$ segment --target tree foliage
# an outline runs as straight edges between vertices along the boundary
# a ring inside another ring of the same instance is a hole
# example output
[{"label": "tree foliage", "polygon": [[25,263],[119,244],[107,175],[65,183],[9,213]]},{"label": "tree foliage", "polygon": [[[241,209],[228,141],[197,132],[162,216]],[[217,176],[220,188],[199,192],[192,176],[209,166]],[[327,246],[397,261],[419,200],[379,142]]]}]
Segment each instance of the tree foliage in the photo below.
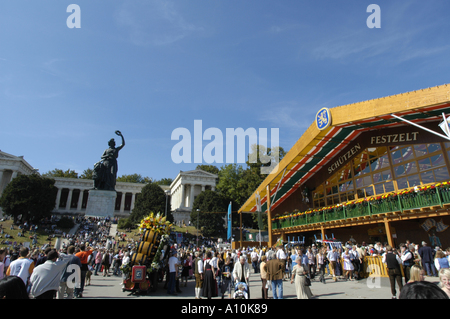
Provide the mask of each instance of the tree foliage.
[{"label": "tree foliage", "polygon": [[159,185],[165,185],[170,186],[173,181],[173,179],[171,178],[161,178],[163,179],[153,182]]},{"label": "tree foliage", "polygon": [[152,179],[148,177],[142,177],[142,175],[140,174],[134,173],[136,174],[126,175],[126,174],[121,176],[116,179],[117,182],[121,182],[138,183],[151,183],[152,181]]},{"label": "tree foliage", "polygon": [[[164,214],[166,206],[166,197],[165,193],[160,186],[155,183],[149,183],[143,187],[141,193],[137,197],[135,202],[135,206],[129,217],[130,221],[134,223],[138,223],[151,212]],[[171,213],[170,200],[167,200],[167,220],[173,222],[173,217]]]},{"label": "tree foliage", "polygon": [[13,217],[15,222],[18,221],[22,222],[26,221],[31,222],[37,222],[43,219],[51,217],[51,213],[54,208],[57,194],[57,189],[54,185],[56,180],[46,177],[42,177],[36,173],[31,175],[20,175],[13,179],[5,188],[0,199],[0,204],[5,214]]},{"label": "tree foliage", "polygon": [[56,168],[53,170],[49,171],[46,173],[42,174],[42,176],[50,178],[53,177],[74,178],[78,178],[78,172],[77,174],[74,170],[68,169],[65,171],[61,169]]},{"label": "tree foliage", "polygon": [[[192,223],[196,226],[197,224],[197,214],[198,216],[198,224],[200,228],[201,226],[203,235],[207,237],[216,235],[218,233],[224,230],[224,216],[225,218],[229,202],[228,198],[217,192],[209,190],[205,190],[196,197],[193,204],[193,208],[190,217]],[[198,208],[200,212],[196,212]]]},{"label": "tree foliage", "polygon": [[200,164],[202,165],[197,165],[196,169],[199,169],[213,174],[218,175],[219,173],[219,168],[213,165],[212,165]]},{"label": "tree foliage", "polygon": [[[273,149],[257,145],[252,145],[252,152],[248,155],[247,168],[244,169],[241,165],[233,164],[229,164],[221,167],[218,174],[219,178],[216,187],[217,191],[227,198],[240,208],[245,202],[255,191],[264,180],[266,175],[261,173],[261,167],[270,166],[271,161],[279,162],[284,157],[286,153],[282,147],[277,147]],[[253,228],[257,228],[257,218],[253,218],[252,214],[243,214],[242,221],[245,226]],[[239,225],[239,221],[233,218],[233,225]],[[261,162],[261,154],[264,155]],[[278,156],[278,161],[275,160]],[[268,220],[263,217],[263,220]]]},{"label": "tree foliage", "polygon": [[85,170],[84,170],[82,174],[81,174],[79,178],[82,179],[88,179],[92,180],[93,178],[93,173],[94,173],[93,169],[89,168]]}]

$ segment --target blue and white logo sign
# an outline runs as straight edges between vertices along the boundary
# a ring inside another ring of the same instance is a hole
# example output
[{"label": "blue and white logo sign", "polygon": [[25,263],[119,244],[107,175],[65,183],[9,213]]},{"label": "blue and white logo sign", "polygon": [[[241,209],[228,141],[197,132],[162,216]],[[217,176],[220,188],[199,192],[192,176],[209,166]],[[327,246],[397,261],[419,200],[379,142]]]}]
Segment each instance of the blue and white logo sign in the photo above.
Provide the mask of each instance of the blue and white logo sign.
[{"label": "blue and white logo sign", "polygon": [[331,114],[328,108],[324,108],[320,109],[315,118],[316,124],[319,130],[323,130],[329,127],[331,123]]}]

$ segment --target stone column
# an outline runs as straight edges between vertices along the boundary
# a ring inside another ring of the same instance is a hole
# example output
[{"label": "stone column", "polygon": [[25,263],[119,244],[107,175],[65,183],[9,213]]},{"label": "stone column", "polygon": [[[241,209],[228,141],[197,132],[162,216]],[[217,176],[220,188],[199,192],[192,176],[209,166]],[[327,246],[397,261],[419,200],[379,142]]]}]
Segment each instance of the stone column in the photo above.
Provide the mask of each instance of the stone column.
[{"label": "stone column", "polygon": [[195,185],[193,184],[191,184],[190,190],[189,203],[189,207],[191,208],[193,207],[194,197],[194,193]]},{"label": "stone column", "polygon": [[120,213],[123,213],[124,211],[125,201],[125,197],[126,193],[124,192],[122,192],[121,200],[120,209]]},{"label": "stone column", "polygon": [[180,207],[185,207],[185,185],[183,184],[181,184],[181,203]]},{"label": "stone column", "polygon": [[3,190],[2,185],[3,185],[2,181],[3,177],[3,172],[5,171],[1,170],[0,171],[0,195],[1,195]]},{"label": "stone column", "polygon": [[132,198],[130,208],[130,214],[134,208],[135,203],[136,193],[132,193]]},{"label": "stone column", "polygon": [[17,178],[18,172],[19,171],[13,171],[12,174],[10,181],[12,181],[16,176]]},{"label": "stone column", "polygon": [[58,188],[57,196],[56,200],[55,209],[59,209],[60,202],[62,190],[61,188]]},{"label": "stone column", "polygon": [[66,210],[69,211],[71,207],[72,196],[73,194],[73,189],[69,189],[68,197],[67,199],[66,206]]},{"label": "stone column", "polygon": [[201,185],[202,189],[202,192],[206,191],[205,190],[205,185]]},{"label": "stone column", "polygon": [[82,207],[82,206],[84,191],[83,189],[80,189],[79,197],[78,199],[77,210],[80,211],[81,211]]}]

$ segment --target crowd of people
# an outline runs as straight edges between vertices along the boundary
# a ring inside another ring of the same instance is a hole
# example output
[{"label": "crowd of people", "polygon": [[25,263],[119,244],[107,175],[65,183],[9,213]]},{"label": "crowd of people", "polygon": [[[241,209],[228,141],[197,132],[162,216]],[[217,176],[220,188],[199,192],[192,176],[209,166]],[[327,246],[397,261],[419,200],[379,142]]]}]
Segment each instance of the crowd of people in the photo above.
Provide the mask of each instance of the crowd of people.
[{"label": "crowd of people", "polygon": [[[111,220],[107,219],[78,217],[74,221],[78,227],[74,234],[60,232],[61,241],[52,245],[51,239],[55,239],[54,233],[49,242],[39,248],[35,245],[31,248],[21,245],[17,245],[10,248],[0,247],[0,298],[15,299],[19,298],[48,299],[64,299],[82,298],[85,285],[90,285],[92,276],[121,276],[120,268],[123,258],[129,256],[129,252],[135,250],[136,242],[117,232],[119,240],[110,235]],[[72,280],[75,284],[70,284],[67,280]],[[75,271],[75,264],[80,271]]]},{"label": "crowd of people", "polygon": [[[195,299],[220,297],[232,299],[269,298],[270,292],[273,299],[283,299],[283,286],[286,282],[295,286],[296,296],[300,299],[310,299],[313,295],[310,288],[312,282],[326,284],[327,280],[338,281],[343,280],[347,281],[360,280],[365,277],[363,264],[366,257],[379,257],[386,266],[391,285],[392,298],[397,298],[397,287],[400,292],[399,298],[419,293],[411,287],[415,284],[424,286],[424,275],[440,277],[440,290],[446,297],[450,296],[450,249],[443,250],[439,247],[430,247],[423,241],[420,245],[407,241],[396,248],[379,242],[372,244],[358,244],[350,240],[346,243],[334,242],[325,243],[319,241],[309,246],[301,245],[289,245],[273,247],[251,247],[235,249],[226,248],[210,240],[199,247],[192,244],[174,244],[171,248],[164,270],[165,276],[164,287],[169,295],[180,293],[182,286],[186,287],[188,280],[195,279]],[[83,297],[84,287],[90,284],[92,276],[124,276],[120,267],[130,262],[130,257],[136,252],[138,241],[124,233],[116,232],[115,237],[110,234],[111,220],[105,219],[79,217],[75,221],[78,227],[76,232],[67,234],[62,232],[60,245],[48,243],[39,248],[17,247],[10,249],[0,246],[0,298],[69,299]],[[261,296],[250,296],[250,272],[258,274],[261,280]],[[78,267],[80,272],[73,271],[74,267]]]},{"label": "crowd of people", "polygon": [[221,293],[222,297],[236,298],[236,293],[250,299],[249,280],[250,271],[261,274],[261,299],[268,299],[270,290],[274,299],[283,299],[283,282],[287,281],[295,285],[296,294],[298,299],[310,299],[313,295],[310,288],[312,280],[325,284],[328,279],[336,282],[342,280],[347,281],[360,280],[366,277],[365,270],[363,265],[365,257],[380,257],[386,268],[391,285],[392,298],[397,298],[396,286],[401,292],[406,285],[414,284],[428,285],[423,283],[425,274],[440,279],[440,292],[445,293],[440,297],[450,297],[450,249],[443,250],[439,247],[431,248],[423,241],[420,246],[408,241],[396,249],[385,243],[378,242],[374,244],[357,244],[350,241],[344,244],[338,243],[312,245],[307,247],[303,245],[286,246],[239,249],[222,249],[217,247],[193,250],[173,249],[169,263],[171,278],[166,280],[170,283],[167,293],[172,295],[176,294],[174,287],[179,291],[178,278],[185,282],[190,278],[195,277],[195,299],[218,297]]}]

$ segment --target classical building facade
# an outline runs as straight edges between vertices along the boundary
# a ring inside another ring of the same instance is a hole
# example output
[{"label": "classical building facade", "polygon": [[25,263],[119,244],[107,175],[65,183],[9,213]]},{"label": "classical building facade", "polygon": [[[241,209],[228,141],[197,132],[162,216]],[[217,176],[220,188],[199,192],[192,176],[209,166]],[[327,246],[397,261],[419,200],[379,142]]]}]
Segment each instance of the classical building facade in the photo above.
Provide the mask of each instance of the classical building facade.
[{"label": "classical building facade", "polygon": [[[55,185],[58,189],[57,197],[55,205],[54,213],[63,214],[84,214],[86,211],[87,203],[89,195],[89,190],[93,188],[93,181],[88,179],[61,178],[55,177]],[[128,217],[134,207],[135,202],[145,184],[139,183],[116,182],[116,190],[117,194],[115,206],[114,216],[121,217]],[[169,186],[161,186],[162,190],[167,190]]]},{"label": "classical building facade", "polygon": [[197,170],[183,172],[181,170],[170,186],[171,202],[171,207],[174,218],[174,223],[178,225],[189,224],[190,219],[190,215],[195,197],[207,189],[214,191],[215,190],[216,182],[218,176],[202,170],[197,169]]},{"label": "classical building facade", "polygon": [[[8,183],[17,176],[23,174],[28,175],[38,171],[34,168],[26,161],[25,161],[23,156],[16,156],[0,151],[0,196]],[[0,207],[0,216],[2,215],[2,211]]]},{"label": "classical building facade", "polygon": [[[174,218],[174,222],[180,225],[189,225],[190,215],[195,197],[205,190],[215,190],[217,175],[212,174],[201,170],[191,170],[193,171],[180,172],[170,186],[159,186],[164,190],[167,197],[167,209],[172,211]],[[93,189],[93,180],[87,179],[64,178],[54,177],[55,185],[58,189],[57,196],[53,213],[58,214],[85,215],[89,194],[89,190]],[[0,151],[0,195],[8,183],[17,176],[23,174],[28,175],[38,171],[25,161],[23,156],[16,156]],[[145,184],[139,183],[116,182],[116,188],[117,196],[116,198],[114,216],[121,217],[128,217],[134,208],[135,202]],[[0,207],[0,215],[3,214]]]}]

